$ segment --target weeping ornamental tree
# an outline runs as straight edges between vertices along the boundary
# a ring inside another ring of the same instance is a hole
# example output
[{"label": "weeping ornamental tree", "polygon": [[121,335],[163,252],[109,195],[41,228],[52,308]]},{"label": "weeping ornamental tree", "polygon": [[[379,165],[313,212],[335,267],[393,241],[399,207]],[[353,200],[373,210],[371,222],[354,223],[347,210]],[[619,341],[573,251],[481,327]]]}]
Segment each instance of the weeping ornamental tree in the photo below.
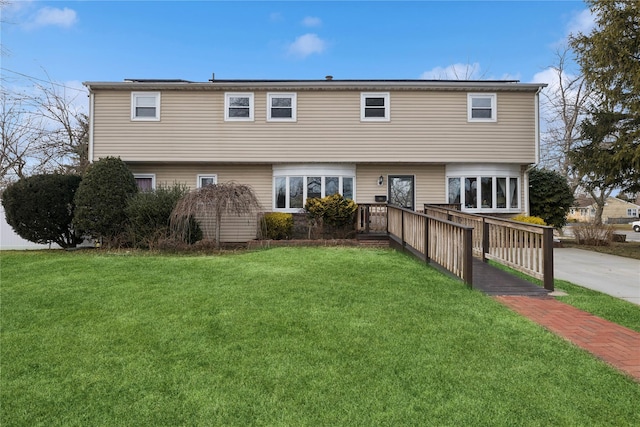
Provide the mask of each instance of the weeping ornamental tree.
[{"label": "weeping ornamental tree", "polygon": [[239,216],[256,213],[262,208],[251,186],[230,182],[218,184],[208,185],[192,191],[179,200],[171,215],[170,224],[175,236],[183,240],[188,238],[190,218],[198,217],[203,218],[214,216],[215,224],[215,236],[216,248],[220,247],[221,226],[222,218],[224,214]]}]

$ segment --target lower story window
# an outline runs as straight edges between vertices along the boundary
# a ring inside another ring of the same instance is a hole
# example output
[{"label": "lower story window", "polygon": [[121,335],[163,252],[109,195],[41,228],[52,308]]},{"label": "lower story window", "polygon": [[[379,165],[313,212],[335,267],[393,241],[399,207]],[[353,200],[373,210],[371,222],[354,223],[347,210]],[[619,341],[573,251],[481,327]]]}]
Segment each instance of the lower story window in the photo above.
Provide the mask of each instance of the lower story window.
[{"label": "lower story window", "polygon": [[214,175],[209,175],[199,174],[197,180],[197,187],[200,188],[204,187],[208,185],[212,185],[217,184],[217,175],[213,174]]},{"label": "lower story window", "polygon": [[134,174],[134,178],[139,191],[151,191],[155,189],[155,174]]},{"label": "lower story window", "polygon": [[338,176],[303,176],[274,176],[274,190],[275,196],[274,205],[275,209],[287,209],[298,210],[304,208],[307,199],[312,198],[320,198],[336,194],[342,194],[345,198],[354,199],[354,177]]},{"label": "lower story window", "polygon": [[515,177],[477,176],[462,176],[460,177],[448,177],[447,181],[448,187],[448,203],[462,204],[463,209],[518,210],[520,198],[519,191],[519,178]]}]

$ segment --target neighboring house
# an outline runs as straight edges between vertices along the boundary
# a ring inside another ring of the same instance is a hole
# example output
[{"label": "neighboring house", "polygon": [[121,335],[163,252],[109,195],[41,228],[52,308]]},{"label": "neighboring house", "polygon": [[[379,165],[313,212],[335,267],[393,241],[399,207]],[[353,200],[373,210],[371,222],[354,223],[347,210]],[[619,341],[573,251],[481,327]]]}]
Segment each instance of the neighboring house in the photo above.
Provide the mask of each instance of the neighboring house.
[{"label": "neighboring house", "polygon": [[[626,221],[630,221],[637,220],[640,215],[640,205],[622,200],[615,197],[608,197],[603,208],[602,219],[603,223]],[[574,204],[571,208],[567,217],[569,220],[573,220],[581,222],[589,222],[595,220],[596,204],[592,198],[585,196],[578,196]]]},{"label": "neighboring house", "polygon": [[[84,82],[90,93],[90,157],[92,161],[108,156],[118,156],[128,164],[141,188],[152,188],[163,183],[182,182],[193,188],[216,182],[236,181],[253,187],[265,211],[300,212],[307,198],[340,193],[360,204],[374,203],[377,195],[410,209],[421,210],[424,203],[461,203],[463,211],[493,214],[528,213],[528,171],[539,159],[539,93],[545,84],[525,84],[513,81],[345,80],[334,80],[329,76],[324,80],[212,80],[208,82],[190,82],[179,80],[126,80],[122,82]],[[256,218],[228,219],[229,224],[223,228],[222,241],[246,241],[256,237]]]}]

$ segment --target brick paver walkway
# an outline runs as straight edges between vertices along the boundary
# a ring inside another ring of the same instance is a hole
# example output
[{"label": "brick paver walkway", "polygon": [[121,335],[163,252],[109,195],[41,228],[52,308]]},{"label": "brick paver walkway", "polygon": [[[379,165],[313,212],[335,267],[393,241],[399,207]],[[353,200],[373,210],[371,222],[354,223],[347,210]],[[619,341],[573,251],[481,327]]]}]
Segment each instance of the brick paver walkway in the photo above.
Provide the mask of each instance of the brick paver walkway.
[{"label": "brick paver walkway", "polygon": [[640,333],[603,319],[556,300],[551,297],[502,296],[493,297],[518,313],[541,325],[556,334],[566,339],[640,381]]}]

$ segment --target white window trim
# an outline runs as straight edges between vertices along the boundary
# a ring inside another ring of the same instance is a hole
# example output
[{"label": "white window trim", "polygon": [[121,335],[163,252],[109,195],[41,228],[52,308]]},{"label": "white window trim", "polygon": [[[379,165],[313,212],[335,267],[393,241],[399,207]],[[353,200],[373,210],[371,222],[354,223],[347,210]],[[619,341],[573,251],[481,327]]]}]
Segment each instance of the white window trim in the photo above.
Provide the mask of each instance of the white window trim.
[{"label": "white window trim", "polygon": [[[467,93],[467,104],[468,122],[497,122],[497,95],[494,93]],[[491,98],[491,104],[492,118],[472,118],[472,98]]]},{"label": "white window trim", "polygon": [[[254,121],[254,93],[225,93],[225,121]],[[229,117],[229,107],[230,109],[229,100],[232,97],[245,97],[249,98],[249,117]]]},{"label": "white window trim", "polygon": [[[297,122],[297,93],[267,93],[267,103],[266,107],[267,113],[267,121],[274,122]],[[271,116],[272,110],[272,98],[290,98],[291,100],[292,118],[282,118],[278,117],[274,118]]]},{"label": "white window trim", "polygon": [[217,174],[198,174],[197,177],[197,181],[196,186],[197,188],[201,188],[202,186],[202,179],[205,178],[213,178],[214,182],[214,184],[217,184]]},{"label": "white window trim", "polygon": [[152,189],[155,190],[156,188],[156,175],[154,174],[150,174],[136,173],[132,175],[134,175],[134,179],[141,178],[151,178],[152,182]]},{"label": "white window trim", "polygon": [[[521,201],[522,197],[521,190],[521,181],[520,177],[514,176],[496,175],[486,174],[480,175],[466,174],[464,175],[447,175],[445,180],[446,184],[445,192],[447,202],[449,195],[449,178],[460,179],[460,200],[461,210],[465,212],[478,213],[522,213]],[[469,178],[476,179],[477,186],[476,188],[477,200],[481,200],[481,178],[488,177],[492,179],[492,207],[481,207],[472,208],[466,207],[466,193],[464,179]],[[506,208],[497,208],[497,178],[506,178]],[[518,189],[518,194],[517,207],[511,207],[511,179],[516,179],[516,185]]]},{"label": "white window trim", "polygon": [[[361,121],[384,122],[390,122],[390,92],[362,92],[361,95]],[[385,117],[365,117],[365,113],[366,101],[367,98],[384,98],[385,106],[384,104],[385,113]]]},{"label": "white window trim", "polygon": [[[160,121],[161,92],[131,92],[131,121]],[[136,101],[138,97],[144,97],[155,96],[155,103],[156,115],[153,117],[140,117],[136,116]]]},{"label": "white window trim", "polygon": [[[278,175],[273,177],[272,182],[272,207],[274,212],[281,212],[294,213],[303,212],[305,208],[293,208],[289,207],[290,199],[290,186],[289,179],[293,177],[301,177],[303,180],[303,206],[305,202],[306,204],[308,187],[307,186],[307,178],[312,177],[321,177],[321,197],[325,197],[325,177],[338,177],[339,179],[338,186],[341,191],[343,188],[343,182],[344,178],[352,178],[353,201],[356,199],[356,177],[354,176],[321,175],[317,174],[310,174],[308,173],[304,175]],[[277,203],[277,199],[276,182],[277,178],[285,178],[285,187],[286,191],[285,202],[285,208],[280,208],[276,207]]]},{"label": "white window trim", "polygon": [[[275,212],[287,212],[291,213],[302,212],[304,208],[289,208],[289,191],[290,187],[289,182],[290,177],[303,177],[303,200],[306,201],[307,197],[307,177],[339,177],[339,188],[343,190],[343,178],[352,178],[352,182],[353,200],[355,201],[357,196],[356,191],[356,169],[354,164],[288,164],[286,165],[273,165],[272,190],[272,210]],[[276,178],[285,178],[286,191],[285,208],[277,208]],[[325,194],[325,180],[322,178],[321,189],[321,194]]]},{"label": "white window trim", "polygon": [[[523,193],[520,166],[516,164],[466,164],[455,163],[446,165],[445,174],[445,200],[449,201],[449,178],[463,179],[460,182],[460,198],[461,208],[463,211],[475,213],[521,213],[524,209],[523,204],[523,200],[525,196]],[[480,200],[481,194],[480,177],[492,177],[492,208],[465,208],[465,191],[464,178],[476,178],[478,183],[477,191],[478,195],[477,199]],[[506,208],[497,208],[497,178],[507,178],[507,193]],[[517,207],[511,207],[511,178],[517,179],[518,196]]]}]

